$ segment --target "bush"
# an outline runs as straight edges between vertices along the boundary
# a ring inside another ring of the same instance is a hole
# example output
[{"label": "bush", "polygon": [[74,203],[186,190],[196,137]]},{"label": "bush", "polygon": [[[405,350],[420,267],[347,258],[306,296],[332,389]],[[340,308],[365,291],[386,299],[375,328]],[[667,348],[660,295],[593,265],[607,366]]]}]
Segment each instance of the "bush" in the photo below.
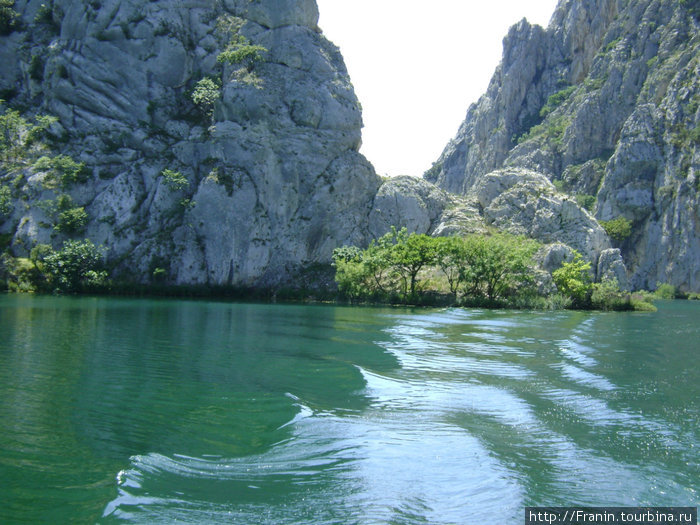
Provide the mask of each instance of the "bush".
[{"label": "bush", "polygon": [[609,221],[600,221],[601,225],[611,239],[617,242],[622,242],[630,236],[632,231],[632,222],[621,216]]},{"label": "bush", "polygon": [[22,158],[25,153],[25,142],[23,136],[29,124],[16,110],[7,110],[4,114],[0,116],[0,153],[4,162],[13,162]]},{"label": "bush", "polygon": [[181,172],[168,169],[162,171],[161,175],[167,187],[172,191],[179,191],[184,189],[189,186],[189,182],[185,176]]},{"label": "bush", "polygon": [[671,300],[677,298],[677,293],[676,289],[673,285],[657,283],[657,288],[654,293],[654,297],[657,299],[666,300]]},{"label": "bush", "polygon": [[591,290],[590,262],[584,261],[580,253],[574,252],[574,257],[573,261],[563,263],[561,267],[552,273],[552,278],[560,293],[570,298],[575,306],[581,307],[585,306],[588,301],[588,295]]},{"label": "bush", "polygon": [[219,54],[216,60],[220,63],[224,63],[232,65],[240,65],[248,69],[250,69],[255,63],[263,60],[263,53],[267,52],[268,50],[262,46],[245,43],[234,44]]},{"label": "bush", "polygon": [[107,274],[103,267],[103,260],[104,252],[102,248],[97,247],[88,239],[82,241],[70,240],[65,242],[60,251],[53,251],[47,255],[43,256],[43,267],[50,287],[59,292],[91,291],[105,286],[107,282]]},{"label": "bush", "polygon": [[591,304],[593,308],[603,310],[623,311],[633,309],[630,299],[630,295],[621,291],[617,280],[604,280],[599,283],[592,284]]},{"label": "bush", "polygon": [[656,312],[657,309],[648,298],[643,295],[639,294],[632,294],[630,297],[630,301],[631,309],[635,311],[642,312]]},{"label": "bush", "polygon": [[0,36],[4,36],[10,34],[16,27],[19,16],[17,12],[13,9],[14,5],[14,0],[0,0]]},{"label": "bush", "polygon": [[576,90],[576,86],[570,86],[548,97],[548,99],[545,105],[540,112],[540,116],[544,118],[551,113],[570,97],[571,94]]},{"label": "bush", "polygon": [[81,233],[85,230],[89,218],[83,207],[75,207],[63,211],[59,214],[58,221],[54,229],[59,232],[69,234],[74,234]]},{"label": "bush", "polygon": [[221,83],[208,77],[206,77],[197,82],[192,93],[192,99],[195,104],[206,116],[211,117],[213,113],[214,104],[219,100],[220,97]]},{"label": "bush", "polygon": [[582,208],[590,212],[592,212],[595,206],[596,201],[596,197],[592,195],[581,194],[577,194],[575,197],[577,204]]},{"label": "bush", "polygon": [[0,186],[0,222],[7,216],[11,213],[13,206],[13,202],[12,198],[11,189],[7,186]]},{"label": "bush", "polygon": [[255,63],[263,60],[263,54],[268,51],[265,47],[253,44],[244,36],[239,34],[245,22],[242,18],[229,15],[222,15],[217,20],[217,32],[225,41],[225,49],[217,56],[217,62],[235,65],[241,65],[249,70]]},{"label": "bush", "polygon": [[54,157],[42,156],[34,163],[34,169],[47,172],[48,176],[44,186],[53,187],[57,185],[65,189],[77,183],[83,183],[88,180],[89,172],[84,163],[79,163],[73,160],[70,156],[64,155],[59,155]]}]

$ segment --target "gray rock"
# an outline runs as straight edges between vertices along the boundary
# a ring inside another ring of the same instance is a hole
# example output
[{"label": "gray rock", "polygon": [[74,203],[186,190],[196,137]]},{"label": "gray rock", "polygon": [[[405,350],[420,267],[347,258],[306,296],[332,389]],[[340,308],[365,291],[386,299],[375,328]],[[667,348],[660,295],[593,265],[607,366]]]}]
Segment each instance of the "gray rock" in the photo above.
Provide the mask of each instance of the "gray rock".
[{"label": "gray rock", "polygon": [[595,261],[601,251],[610,248],[607,236],[596,220],[567,196],[557,192],[553,184],[544,176],[538,173],[518,168],[511,168],[492,172],[480,178],[472,191],[483,210],[483,215],[487,223],[501,230],[529,236],[546,244],[553,243],[563,243],[577,250],[590,260]]},{"label": "gray rock", "polygon": [[541,268],[551,274],[553,272],[560,268],[565,262],[571,262],[574,258],[574,252],[572,248],[564,244],[557,243],[544,246],[536,255],[535,259]]},{"label": "gray rock", "polygon": [[609,249],[603,251],[600,255],[597,266],[596,277],[596,281],[611,280],[616,280],[621,290],[629,290],[629,283],[626,269],[619,249]]},{"label": "gray rock", "polygon": [[[697,216],[699,190],[697,132],[700,123],[700,66],[698,62],[698,20],[682,2],[598,0],[588,2],[561,0],[546,31],[522,22],[513,27],[504,41],[503,61],[495,73],[485,95],[468,110],[467,118],[426,177],[448,191],[468,195],[494,169],[523,168],[535,171],[552,180],[561,180],[566,192],[597,196],[595,216],[602,221],[623,217],[632,222],[632,235],[618,244],[629,272],[631,288],[655,288],[657,282],[668,282],[685,291],[700,291],[700,234]],[[529,210],[540,207],[530,203]]]},{"label": "gray rock", "polygon": [[[169,0],[159,2],[103,0],[99,7],[54,0],[55,28],[33,22],[37,2],[17,3],[27,29],[0,40],[0,55],[3,59],[2,89],[19,88],[15,101],[40,107],[40,112],[56,115],[67,135],[59,151],[87,163],[94,176],[86,183],[68,189],[75,203],[85,206],[91,219],[85,235],[108,248],[108,256],[123,276],[148,281],[154,267],[166,269],[171,283],[199,283],[259,286],[289,283],[298,268],[318,263],[329,264],[333,248],[348,243],[361,245],[369,243],[369,215],[380,181],[370,164],[358,153],[362,122],[360,109],[339,50],[318,31],[318,8],[314,0],[242,0],[178,2]],[[242,35],[266,49],[262,61],[249,70],[217,63],[217,56],[227,46],[227,35],[217,28],[218,21],[231,16],[243,17]],[[51,240],[52,224],[32,207],[28,211],[18,210],[3,227],[15,235],[13,250]],[[208,75],[223,85],[210,113],[195,106],[190,95],[199,81]],[[36,53],[47,56],[43,82],[31,82],[25,72]],[[161,175],[164,169],[180,172],[188,180],[184,188],[170,188]]]},{"label": "gray rock", "polygon": [[409,233],[429,234],[436,236],[459,235],[486,231],[482,218],[474,202],[447,193],[433,184],[418,178],[407,176],[390,178],[382,184],[374,200],[369,217],[369,226],[372,237],[377,238],[389,231],[392,226],[398,229],[405,227]]}]

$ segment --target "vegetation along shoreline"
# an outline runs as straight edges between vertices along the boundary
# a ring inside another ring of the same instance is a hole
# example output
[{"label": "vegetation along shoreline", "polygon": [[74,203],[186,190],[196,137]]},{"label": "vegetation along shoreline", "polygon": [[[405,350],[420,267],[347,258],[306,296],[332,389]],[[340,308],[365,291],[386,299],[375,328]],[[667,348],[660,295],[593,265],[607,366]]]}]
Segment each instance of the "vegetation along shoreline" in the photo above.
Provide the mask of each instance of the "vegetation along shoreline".
[{"label": "vegetation along shoreline", "polygon": [[0,291],[45,294],[77,294],[144,297],[216,298],[244,301],[277,302],[333,302],[341,304],[464,307],[546,310],[570,309],[616,311],[655,311],[653,301],[659,299],[700,299],[698,294],[682,294],[669,284],[659,284],[655,292],[621,290],[616,280],[606,278],[594,283],[590,264],[578,252],[549,274],[537,264],[543,245],[532,239],[505,233],[473,234],[463,236],[433,237],[392,228],[390,232],[372,241],[366,249],[355,246],[344,246],[334,250],[332,265],[317,265],[299,273],[299,287],[252,287],[217,285],[174,285],[164,282],[163,272],[157,267],[153,268],[149,284],[109,278],[109,270],[104,261],[104,249],[87,240],[68,240],[57,250],[41,243],[32,249],[28,258],[12,257],[5,253],[1,260]]}]

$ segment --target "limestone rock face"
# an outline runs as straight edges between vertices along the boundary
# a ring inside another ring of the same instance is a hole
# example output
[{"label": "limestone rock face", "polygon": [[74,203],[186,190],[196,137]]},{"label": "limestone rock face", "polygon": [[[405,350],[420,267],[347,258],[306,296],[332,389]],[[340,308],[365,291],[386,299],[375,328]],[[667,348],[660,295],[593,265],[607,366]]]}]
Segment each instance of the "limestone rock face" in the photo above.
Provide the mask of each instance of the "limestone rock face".
[{"label": "limestone rock face", "polygon": [[609,249],[603,251],[600,255],[596,269],[596,277],[598,281],[605,280],[616,280],[622,290],[629,290],[629,284],[626,269],[623,263],[619,249]]},{"label": "limestone rock face", "polygon": [[[85,164],[89,172],[86,182],[66,189],[74,204],[84,207],[90,219],[82,236],[106,246],[116,274],[148,282],[155,266],[167,270],[169,283],[198,283],[261,286],[288,282],[300,267],[329,262],[334,247],[344,244],[366,244],[369,239],[369,213],[381,181],[359,151],[363,119],[340,52],[318,30],[318,9],[314,0],[198,0],[190,1],[104,0],[85,4],[61,0],[43,6],[40,0],[14,2],[23,22],[22,28],[0,38],[0,91],[12,106],[35,107],[35,113],[57,115],[55,150]],[[18,208],[0,226],[0,233],[13,235],[12,250],[20,256],[38,241],[60,245],[67,235],[57,234],[39,208]],[[265,48],[257,62],[234,64],[216,61],[235,37]],[[215,94],[209,105],[195,105],[192,94],[206,77],[212,80]],[[169,185],[163,170],[178,172],[186,179],[185,185]],[[57,198],[57,190],[42,198]]]},{"label": "limestone rock face", "polygon": [[399,228],[404,227],[411,233],[427,234],[439,236],[481,232],[485,231],[483,220],[474,202],[450,194],[425,180],[408,176],[393,177],[383,183],[375,197],[369,218],[369,227],[373,238],[377,238],[389,231],[392,226]]},{"label": "limestone rock face", "polygon": [[654,289],[659,282],[668,282],[685,291],[700,292],[700,235],[698,209],[700,189],[698,168],[700,135],[700,26],[697,7],[690,2],[599,0],[561,0],[546,30],[522,21],[512,28],[504,40],[503,58],[484,96],[472,106],[458,132],[426,177],[446,190],[460,194],[470,194],[492,171],[507,168],[523,168],[539,173],[558,184],[558,188],[590,207],[600,222],[622,217],[632,223],[632,236],[612,242],[620,249],[629,273],[630,287]]},{"label": "limestone rock face", "polygon": [[596,260],[602,251],[610,248],[609,241],[603,229],[593,217],[583,210],[568,196],[558,193],[554,185],[544,176],[536,172],[515,168],[493,171],[480,178],[472,191],[481,205],[485,221],[501,230],[530,237],[545,243],[563,243],[577,250],[589,259]]}]

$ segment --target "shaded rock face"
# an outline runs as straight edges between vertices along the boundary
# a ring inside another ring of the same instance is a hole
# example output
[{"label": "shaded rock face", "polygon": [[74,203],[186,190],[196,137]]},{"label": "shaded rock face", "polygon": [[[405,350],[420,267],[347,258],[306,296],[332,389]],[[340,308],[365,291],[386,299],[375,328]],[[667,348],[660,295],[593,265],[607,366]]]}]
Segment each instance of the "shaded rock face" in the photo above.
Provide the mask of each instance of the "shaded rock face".
[{"label": "shaded rock face", "polygon": [[[37,112],[58,116],[59,150],[88,166],[88,182],[69,188],[74,203],[84,207],[90,218],[84,236],[106,246],[117,272],[147,281],[155,266],[167,269],[169,282],[266,286],[287,281],[300,266],[329,261],[333,248],[343,244],[366,244],[369,235],[368,216],[380,182],[371,165],[358,152],[361,140],[361,112],[339,51],[317,29],[318,11],[315,0],[201,0],[192,2],[131,0],[108,0],[87,4],[56,0],[49,11],[37,0],[14,3],[24,26],[0,39],[0,56],[3,72],[0,88],[12,105],[37,108]],[[63,238],[46,225],[40,212],[31,207],[18,210],[0,226],[1,233],[14,233],[13,249],[19,256],[38,241],[59,245]],[[234,18],[242,23],[239,33],[251,43],[266,48],[261,61],[247,67],[216,62],[232,36],[220,27]],[[199,82],[207,76],[220,86],[211,107],[198,107],[191,97]],[[174,189],[161,174],[166,169],[181,173],[188,183]]]},{"label": "shaded rock face", "polygon": [[492,171],[508,167],[528,169],[546,176],[570,195],[589,199],[597,219],[603,221],[623,217],[632,223],[632,236],[617,243],[628,269],[632,288],[655,288],[658,282],[668,282],[686,291],[700,291],[700,248],[698,146],[700,139],[700,26],[688,2],[652,0],[628,1],[617,0],[561,0],[546,30],[523,21],[512,28],[504,41],[503,58],[484,96],[469,109],[465,122],[426,177],[446,190],[468,195]]}]

